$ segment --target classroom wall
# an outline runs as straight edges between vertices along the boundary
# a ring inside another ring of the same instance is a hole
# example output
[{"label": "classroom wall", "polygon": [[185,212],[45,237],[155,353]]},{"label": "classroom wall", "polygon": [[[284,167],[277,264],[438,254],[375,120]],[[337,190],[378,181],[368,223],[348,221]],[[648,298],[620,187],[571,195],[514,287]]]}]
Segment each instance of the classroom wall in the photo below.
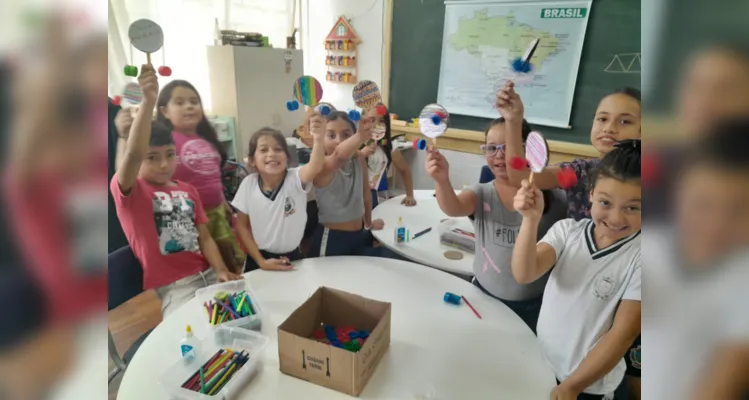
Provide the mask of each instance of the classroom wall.
[{"label": "classroom wall", "polygon": [[384,36],[383,23],[384,0],[304,0],[302,11],[302,25],[304,53],[304,68],[305,74],[313,76],[319,80],[323,88],[323,101],[330,102],[337,108],[344,111],[354,107],[352,96],[353,84],[329,82],[325,80],[327,69],[325,62],[326,51],[324,47],[324,40],[341,14],[350,19],[350,24],[361,38],[362,42],[359,46],[357,55],[359,80],[371,80],[381,85],[382,80],[383,36]]},{"label": "classroom wall", "polygon": [[[323,44],[325,38],[332,28],[339,16],[343,15],[351,19],[350,23],[360,36],[362,41],[358,49],[359,73],[359,80],[371,80],[381,85],[383,77],[382,61],[384,48],[383,41],[386,21],[383,20],[385,0],[304,0],[302,6],[302,43],[304,54],[304,74],[313,76],[319,80],[323,88],[323,100],[332,103],[337,109],[346,110],[354,107],[351,92],[354,86],[350,84],[328,82],[324,79],[327,69],[324,61],[327,54]],[[451,181],[456,188],[461,188],[465,184],[478,182],[481,166],[485,164],[484,158],[478,155],[445,150],[445,154],[450,164]],[[404,152],[404,157],[411,167],[415,189],[434,189],[434,184],[430,177],[426,174],[424,152],[411,150]],[[396,179],[396,188],[404,189],[398,175]],[[399,68],[394,64],[391,68]]]},{"label": "classroom wall", "polygon": [[[450,180],[454,189],[462,189],[464,185],[470,185],[478,182],[482,166],[486,164],[485,157],[476,154],[459,152],[448,150],[441,150],[441,153],[447,158],[449,165],[449,172]],[[426,152],[411,149],[403,152],[403,156],[411,167],[412,176],[415,190],[427,190],[434,189],[434,182],[425,170],[426,158]],[[396,188],[400,190],[404,190],[400,176],[396,176]]]}]

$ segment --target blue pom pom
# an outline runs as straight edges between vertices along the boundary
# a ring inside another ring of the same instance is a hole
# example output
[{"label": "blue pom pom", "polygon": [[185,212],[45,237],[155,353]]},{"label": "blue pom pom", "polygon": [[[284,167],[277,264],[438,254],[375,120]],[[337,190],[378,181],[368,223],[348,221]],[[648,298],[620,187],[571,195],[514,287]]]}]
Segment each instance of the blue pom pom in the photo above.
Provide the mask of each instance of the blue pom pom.
[{"label": "blue pom pom", "polygon": [[321,115],[326,116],[331,113],[331,109],[330,107],[326,105],[322,105],[319,110]]},{"label": "blue pom pom", "polygon": [[293,110],[298,110],[300,106],[298,101],[296,100],[292,100]]},{"label": "blue pom pom", "polygon": [[419,139],[417,143],[417,148],[420,150],[424,150],[426,147],[426,141],[423,139]]},{"label": "blue pom pom", "polygon": [[358,111],[354,110],[350,110],[348,114],[350,120],[354,122],[356,122],[360,120],[361,119],[361,115]]},{"label": "blue pom pom", "polygon": [[288,111],[294,111],[294,109],[293,105],[291,101],[287,101],[286,106]]},{"label": "blue pom pom", "polygon": [[433,115],[431,118],[432,121],[434,125],[439,125],[441,120],[439,116],[437,115]]},{"label": "blue pom pom", "polygon": [[520,58],[516,58],[512,63],[512,68],[514,72],[519,73],[528,73],[531,71],[532,67],[530,63],[531,62],[526,62],[524,61]]}]

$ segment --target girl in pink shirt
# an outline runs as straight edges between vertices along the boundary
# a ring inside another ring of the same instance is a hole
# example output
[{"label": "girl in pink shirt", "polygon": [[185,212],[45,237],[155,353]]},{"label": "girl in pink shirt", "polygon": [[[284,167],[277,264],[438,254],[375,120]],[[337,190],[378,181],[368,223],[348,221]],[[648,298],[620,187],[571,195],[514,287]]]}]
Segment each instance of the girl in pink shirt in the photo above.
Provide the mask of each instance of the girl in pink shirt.
[{"label": "girl in pink shirt", "polygon": [[230,224],[233,211],[224,197],[224,188],[222,182],[222,168],[227,160],[227,152],[218,139],[217,134],[204,115],[200,96],[193,85],[183,80],[173,80],[164,87],[159,94],[157,105],[159,110],[157,120],[165,124],[173,130],[172,134],[176,146],[177,167],[173,178],[193,185],[197,190],[209,218],[208,227],[214,240],[218,245],[225,263],[231,269],[239,271],[242,253]]}]

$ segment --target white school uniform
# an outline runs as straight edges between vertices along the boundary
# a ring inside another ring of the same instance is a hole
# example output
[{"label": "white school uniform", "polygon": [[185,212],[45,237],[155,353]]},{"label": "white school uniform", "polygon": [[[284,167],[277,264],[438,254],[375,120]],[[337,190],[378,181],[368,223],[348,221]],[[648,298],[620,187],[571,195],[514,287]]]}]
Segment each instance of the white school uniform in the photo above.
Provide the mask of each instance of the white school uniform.
[{"label": "white school uniform", "polygon": [[306,209],[307,195],[311,188],[311,182],[304,187],[299,176],[299,168],[292,168],[287,171],[286,176],[274,200],[269,199],[261,190],[258,173],[254,173],[246,177],[242,182],[232,202],[233,206],[241,212],[249,215],[253,236],[259,249],[278,254],[288,253],[296,249],[302,240],[307,219]]},{"label": "white school uniform", "polygon": [[691,270],[686,267],[678,240],[679,234],[672,226],[649,226],[643,234],[647,248],[646,254],[648,265],[653,265],[645,272],[647,285],[644,290],[649,301],[642,314],[643,336],[647,336],[648,350],[647,372],[658,379],[644,379],[642,383],[643,399],[689,399],[705,377],[713,356],[720,347],[728,343],[746,343],[749,338],[749,318],[746,310],[749,306],[749,251],[741,249],[711,263],[710,268]]},{"label": "white school uniform", "polygon": [[[604,249],[597,249],[593,237],[594,222],[589,219],[576,220],[566,219],[556,223],[540,241],[550,244],[556,252],[557,261],[547,281],[537,327],[539,343],[558,380],[563,382],[571,375],[600,339],[612,326],[616,310],[621,299],[641,301],[641,266],[640,235],[639,231]],[[583,393],[602,395],[613,392],[623,379],[627,366],[622,358],[614,369],[603,378],[586,388]]]}]

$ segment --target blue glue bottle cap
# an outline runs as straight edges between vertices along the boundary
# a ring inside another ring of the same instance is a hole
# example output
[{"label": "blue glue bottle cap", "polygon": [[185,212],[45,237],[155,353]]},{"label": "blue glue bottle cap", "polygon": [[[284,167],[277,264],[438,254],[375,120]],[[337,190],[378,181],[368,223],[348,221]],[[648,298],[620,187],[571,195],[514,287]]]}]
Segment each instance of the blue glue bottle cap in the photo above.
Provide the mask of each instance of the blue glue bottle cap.
[{"label": "blue glue bottle cap", "polygon": [[461,301],[461,297],[455,294],[448,292],[446,292],[444,296],[444,301],[451,304],[460,305]]}]

